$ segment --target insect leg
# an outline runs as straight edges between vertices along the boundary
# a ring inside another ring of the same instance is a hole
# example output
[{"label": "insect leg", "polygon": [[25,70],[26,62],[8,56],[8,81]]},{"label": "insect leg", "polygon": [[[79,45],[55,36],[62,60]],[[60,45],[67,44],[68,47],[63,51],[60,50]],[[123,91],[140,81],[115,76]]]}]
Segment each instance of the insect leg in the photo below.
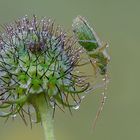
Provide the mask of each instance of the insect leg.
[{"label": "insect leg", "polygon": [[95,118],[93,122],[93,129],[95,129],[97,121],[104,107],[105,102],[107,97],[106,94],[107,86],[108,80],[109,82],[108,76],[109,75],[105,74],[103,79],[104,83],[104,89],[102,95],[101,94],[100,104],[96,114]]}]

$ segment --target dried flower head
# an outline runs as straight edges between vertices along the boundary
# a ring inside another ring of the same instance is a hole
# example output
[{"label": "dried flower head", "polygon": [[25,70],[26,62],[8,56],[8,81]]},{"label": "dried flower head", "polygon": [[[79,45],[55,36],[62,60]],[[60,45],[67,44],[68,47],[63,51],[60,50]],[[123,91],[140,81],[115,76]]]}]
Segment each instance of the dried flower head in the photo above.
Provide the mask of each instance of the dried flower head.
[{"label": "dried flower head", "polygon": [[[37,116],[39,122],[39,115],[37,111],[37,107],[34,101],[37,96],[38,99],[39,95],[43,95],[48,105],[55,109],[56,106],[62,105],[62,107],[77,107],[81,101],[79,94],[84,92],[88,90],[90,85],[85,79],[86,76],[81,74],[82,73],[76,74],[74,69],[80,66],[81,57],[83,52],[81,47],[78,47],[73,37],[67,37],[67,35],[59,26],[55,26],[53,21],[49,19],[38,20],[35,16],[30,20],[26,16],[10,24],[2,26],[4,31],[0,36],[0,104],[0,108],[8,110],[8,112],[0,112],[0,117],[6,117],[17,114],[17,113],[22,114],[25,112],[24,107],[26,105],[30,106],[31,105],[35,108]],[[73,104],[71,104],[71,100],[74,100]],[[30,112],[27,113],[30,115]]]}]

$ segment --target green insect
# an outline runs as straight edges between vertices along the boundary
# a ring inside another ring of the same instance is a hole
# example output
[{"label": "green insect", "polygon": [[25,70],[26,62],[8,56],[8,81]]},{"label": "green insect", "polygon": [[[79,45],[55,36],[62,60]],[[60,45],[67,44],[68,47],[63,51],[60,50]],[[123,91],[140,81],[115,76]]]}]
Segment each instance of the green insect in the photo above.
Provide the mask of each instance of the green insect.
[{"label": "green insect", "polygon": [[94,67],[95,72],[96,74],[98,70],[101,75],[105,75],[107,72],[107,66],[110,59],[109,55],[107,54],[106,49],[108,46],[108,44],[107,43],[103,44],[102,43],[94,30],[90,27],[88,23],[83,17],[79,16],[75,18],[73,22],[73,31],[75,35],[78,40],[79,44],[85,49],[89,57],[93,67]]},{"label": "green insect", "polygon": [[104,91],[101,98],[101,103],[98,111],[97,112],[96,117],[94,122],[94,126],[95,128],[96,121],[98,118],[103,108],[105,102],[106,96],[105,92],[107,88],[108,74],[107,75],[108,64],[110,60],[110,58],[106,51],[106,49],[108,46],[108,44],[107,43],[103,44],[100,40],[96,33],[89,25],[87,21],[83,17],[79,16],[74,19],[72,27],[73,29],[74,34],[76,37],[80,46],[84,48],[87,54],[88,54],[89,60],[91,63],[94,69],[95,74],[99,73],[99,74],[103,76],[104,86]]}]

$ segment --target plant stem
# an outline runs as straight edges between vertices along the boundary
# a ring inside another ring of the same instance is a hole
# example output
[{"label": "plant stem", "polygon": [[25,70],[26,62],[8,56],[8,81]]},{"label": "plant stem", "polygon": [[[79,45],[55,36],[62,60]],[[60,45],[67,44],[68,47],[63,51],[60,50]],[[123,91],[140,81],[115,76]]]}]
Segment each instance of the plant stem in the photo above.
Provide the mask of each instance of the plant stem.
[{"label": "plant stem", "polygon": [[53,115],[53,110],[49,103],[48,103],[46,98],[45,97],[43,93],[41,94],[40,94],[36,96],[35,95],[32,99],[32,103],[36,110],[37,112],[38,110],[37,114],[39,114],[38,119],[40,119],[44,130],[45,140],[55,140],[54,135],[54,127],[53,122],[54,122],[52,117]]}]

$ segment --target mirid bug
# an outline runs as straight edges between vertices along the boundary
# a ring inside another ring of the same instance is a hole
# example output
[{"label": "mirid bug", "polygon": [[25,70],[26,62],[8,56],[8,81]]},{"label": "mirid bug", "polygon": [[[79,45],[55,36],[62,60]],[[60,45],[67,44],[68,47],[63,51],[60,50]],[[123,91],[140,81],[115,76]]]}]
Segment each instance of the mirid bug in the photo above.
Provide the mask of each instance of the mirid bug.
[{"label": "mirid bug", "polygon": [[107,46],[108,48],[108,43],[103,44],[99,38],[94,30],[89,25],[87,21],[83,17],[79,16],[74,19],[72,26],[74,34],[75,35],[77,39],[79,44],[84,48],[94,69],[94,70],[96,77],[98,73],[103,76],[104,86],[104,90],[102,94],[101,101],[101,103],[98,111],[97,112],[96,117],[93,124],[93,128],[94,126],[95,128],[96,122],[103,108],[105,101],[106,97],[105,92],[107,88],[107,83],[108,79],[107,72],[108,64],[110,60],[110,58],[106,51]]},{"label": "mirid bug", "polygon": [[107,43],[103,44],[102,43],[94,30],[90,27],[88,23],[83,17],[79,16],[78,17],[74,19],[73,24],[73,31],[77,38],[80,45],[86,50],[91,62],[93,67],[94,67],[95,72],[100,71],[98,72],[102,75],[105,75],[107,72],[107,66],[110,59],[109,55],[106,53],[106,49],[108,46],[108,44]]}]

